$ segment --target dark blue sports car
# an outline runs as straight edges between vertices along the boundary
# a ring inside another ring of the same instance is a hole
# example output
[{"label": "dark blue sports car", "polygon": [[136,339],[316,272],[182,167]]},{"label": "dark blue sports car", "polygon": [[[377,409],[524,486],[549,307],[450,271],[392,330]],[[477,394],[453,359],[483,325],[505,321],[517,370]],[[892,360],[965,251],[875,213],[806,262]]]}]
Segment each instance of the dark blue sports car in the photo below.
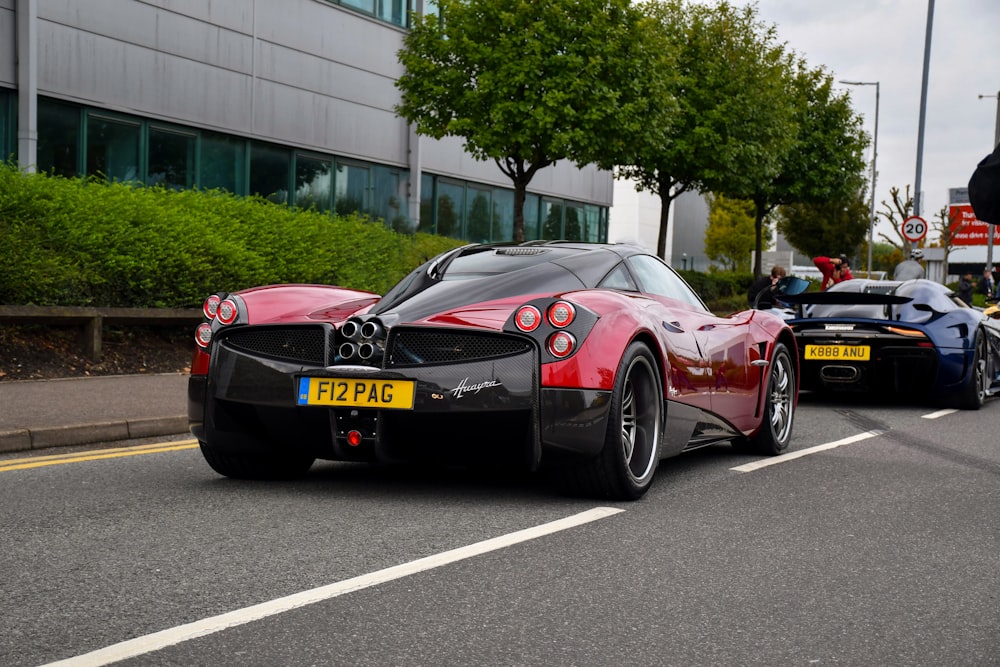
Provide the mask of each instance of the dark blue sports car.
[{"label": "dark blue sports car", "polygon": [[856,279],[838,283],[826,291],[783,296],[781,301],[796,308],[788,321],[795,335],[800,355],[801,386],[803,390],[872,392],[921,398],[926,397],[964,409],[979,409],[986,397],[1000,391],[1000,322],[967,305],[947,287],[929,280],[879,281]]}]

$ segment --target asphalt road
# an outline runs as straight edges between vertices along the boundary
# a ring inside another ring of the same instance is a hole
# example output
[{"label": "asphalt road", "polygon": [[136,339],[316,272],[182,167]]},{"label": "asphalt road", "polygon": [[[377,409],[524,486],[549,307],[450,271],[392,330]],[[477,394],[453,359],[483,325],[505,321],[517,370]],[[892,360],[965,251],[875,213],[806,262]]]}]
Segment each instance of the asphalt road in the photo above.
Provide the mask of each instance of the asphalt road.
[{"label": "asphalt road", "polygon": [[[639,503],[603,503],[557,496],[539,480],[457,470],[435,471],[320,463],[304,481],[275,483],[238,482],[217,477],[184,440],[121,457],[69,460],[0,458],[0,665],[87,664],[176,665],[999,665],[1000,657],[1000,444],[994,433],[1000,399],[990,399],[981,411],[937,413],[936,408],[873,404],[864,400],[827,402],[805,395],[797,415],[791,457],[761,460],[719,445],[664,462],[651,492]],[[550,523],[581,515],[586,522],[565,526]],[[548,534],[518,534],[541,525]]]}]

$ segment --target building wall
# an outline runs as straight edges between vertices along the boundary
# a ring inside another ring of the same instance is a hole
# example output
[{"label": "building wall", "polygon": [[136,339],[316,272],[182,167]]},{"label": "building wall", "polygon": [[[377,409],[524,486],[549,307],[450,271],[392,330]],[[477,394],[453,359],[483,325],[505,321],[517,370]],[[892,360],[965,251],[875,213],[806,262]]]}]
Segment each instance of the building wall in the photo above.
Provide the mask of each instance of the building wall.
[{"label": "building wall", "polygon": [[[695,269],[706,272],[711,263],[705,254],[704,239],[708,224],[708,206],[704,197],[698,192],[686,192],[674,199],[669,213],[665,255],[668,264],[679,269]],[[661,210],[661,202],[659,197],[648,192],[637,192],[633,180],[616,180],[614,186],[614,204],[609,213],[609,241],[635,243],[655,252],[658,240]]]},{"label": "building wall", "polygon": [[[402,46],[405,29],[322,0],[86,0],[0,0],[0,86],[17,88],[16,5],[34,1],[37,13],[37,95],[316,151],[506,187],[512,184],[493,162],[476,162],[464,151],[460,139],[433,140],[416,136],[392,110],[399,97],[394,82],[403,71],[395,55]],[[539,171],[528,191],[608,207],[613,201],[613,184],[610,172],[564,163]],[[419,179],[411,175],[412,207],[418,199]]]},{"label": "building wall", "polygon": [[15,0],[0,0],[0,86],[14,88],[16,83],[16,61],[15,54],[16,44],[15,39],[16,31],[14,6]]}]

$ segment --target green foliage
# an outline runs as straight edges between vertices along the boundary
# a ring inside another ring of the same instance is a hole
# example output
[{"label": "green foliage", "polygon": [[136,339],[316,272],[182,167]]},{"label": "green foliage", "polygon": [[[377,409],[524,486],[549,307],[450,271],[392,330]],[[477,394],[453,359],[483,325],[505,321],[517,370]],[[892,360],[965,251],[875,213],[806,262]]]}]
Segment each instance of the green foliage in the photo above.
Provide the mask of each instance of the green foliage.
[{"label": "green foliage", "polygon": [[705,236],[705,252],[710,259],[722,263],[728,271],[748,273],[752,270],[750,259],[755,246],[754,203],[743,200],[733,199],[720,195],[710,195],[709,200],[709,221]]},{"label": "green foliage", "polygon": [[752,274],[744,272],[740,273],[730,272],[711,272],[705,273],[688,270],[677,271],[701,297],[710,310],[718,314],[726,314],[740,310],[744,310],[748,307],[746,293],[753,280]]},{"label": "green foliage", "polygon": [[865,241],[869,229],[870,207],[863,191],[858,191],[854,197],[842,202],[832,199],[821,203],[809,204],[789,204],[778,208],[778,228],[791,245],[809,257],[845,254],[855,257],[855,252]]},{"label": "green foliage", "polygon": [[10,304],[160,307],[197,307],[208,293],[276,283],[314,283],[335,284],[382,293],[420,262],[461,242],[427,234],[400,235],[381,224],[359,216],[333,217],[316,211],[291,209],[259,198],[240,198],[221,191],[178,191],[22,173],[10,165],[0,167],[0,243],[6,250],[0,277],[0,303]]},{"label": "green foliage", "polygon": [[467,151],[477,160],[493,160],[511,180],[515,190],[514,241],[524,241],[523,205],[525,189],[535,173],[561,159],[584,165],[594,162],[610,165],[620,163],[638,141],[654,138],[665,127],[672,102],[662,82],[672,74],[668,54],[654,46],[641,14],[628,0],[548,0],[542,3],[519,0],[438,0],[440,15],[416,16],[397,55],[405,71],[395,84],[402,94],[395,112],[415,125],[418,133],[438,139],[448,136],[462,137]]},{"label": "green foliage", "polygon": [[649,1],[643,8],[658,26],[663,51],[676,53],[677,75],[672,93],[681,105],[660,141],[647,141],[637,145],[635,159],[621,164],[620,176],[635,180],[640,188],[660,196],[662,206],[657,253],[664,256],[670,205],[674,198],[687,190],[750,191],[752,179],[773,177],[794,133],[792,105],[785,90],[787,63],[783,45],[777,42],[775,30],[759,21],[755,6],[739,8],[722,1],[710,5],[683,0]]},{"label": "green foliage", "polygon": [[821,68],[809,69],[802,59],[789,66],[785,80],[786,96],[793,108],[793,132],[783,139],[783,149],[777,153],[776,172],[747,169],[743,179],[730,179],[718,187],[717,191],[754,201],[756,208],[757,243],[754,272],[760,274],[760,257],[763,221],[776,206],[792,204],[829,204],[833,202],[850,202],[863,187],[865,165],[862,154],[869,141],[861,128],[861,119],[853,111],[846,93],[837,95],[834,91],[832,75]]}]

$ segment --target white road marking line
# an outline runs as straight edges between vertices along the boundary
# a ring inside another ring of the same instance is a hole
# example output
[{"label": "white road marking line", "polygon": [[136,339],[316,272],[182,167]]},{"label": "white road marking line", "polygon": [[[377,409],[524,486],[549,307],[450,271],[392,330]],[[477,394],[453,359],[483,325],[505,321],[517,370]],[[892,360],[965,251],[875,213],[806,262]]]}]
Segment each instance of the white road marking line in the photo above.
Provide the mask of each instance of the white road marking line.
[{"label": "white road marking line", "polygon": [[439,567],[608,517],[625,511],[617,508],[599,507],[568,517],[437,554],[317,588],[129,640],[81,655],[50,663],[42,667],[97,667],[142,655],[190,640],[332,598],[414,574]]},{"label": "white road marking line", "polygon": [[819,452],[865,440],[883,434],[883,430],[872,430],[835,441],[761,460],[735,467],[729,470],[741,472],[751,472],[765,467],[782,463]]},{"label": "white road marking line", "polygon": [[957,409],[943,409],[941,410],[924,415],[922,415],[922,418],[927,419],[935,419],[954,413],[958,411]]}]

